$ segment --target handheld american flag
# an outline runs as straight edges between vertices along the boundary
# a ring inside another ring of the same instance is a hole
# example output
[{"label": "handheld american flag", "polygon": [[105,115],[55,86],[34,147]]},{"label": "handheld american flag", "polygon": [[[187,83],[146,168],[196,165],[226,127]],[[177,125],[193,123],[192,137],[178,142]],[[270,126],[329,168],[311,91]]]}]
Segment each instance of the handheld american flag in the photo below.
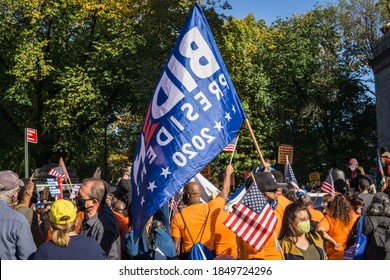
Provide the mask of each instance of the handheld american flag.
[{"label": "handheld american flag", "polygon": [[295,176],[291,165],[287,159],[286,165],[285,178],[286,182],[291,184],[294,188],[297,195],[299,196],[305,193],[305,191],[300,188],[299,187],[298,183]]},{"label": "handheld american flag", "polygon": [[131,172],[131,180],[133,188],[132,197],[132,212],[134,235],[137,239],[140,232],[147,220],[152,215],[192,178],[214,159],[235,136],[239,130],[245,115],[239,99],[204,15],[199,4],[196,4],[179,37],[164,69],[154,93],[148,109],[142,131],[136,149]]},{"label": "handheld american flag", "polygon": [[240,201],[234,207],[232,212],[226,220],[224,224],[246,242],[260,252],[261,250],[269,239],[275,230],[277,222],[277,218],[267,200],[263,195],[255,184],[252,184]]},{"label": "handheld american flag", "polygon": [[335,191],[333,179],[331,172],[332,172],[332,169],[331,169],[325,181],[323,182],[320,190],[323,192],[330,194],[334,197],[335,195]]},{"label": "handheld american flag", "polygon": [[238,138],[239,137],[234,137],[233,139],[228,145],[224,147],[223,152],[233,152],[235,149],[237,144]]},{"label": "handheld american flag", "polygon": [[180,190],[170,199],[169,206],[171,209],[171,215],[169,216],[174,217],[179,211],[179,206],[182,200],[183,196],[183,192],[184,191]]},{"label": "handheld american flag", "polygon": [[63,169],[62,166],[56,166],[58,167],[51,168],[48,173],[49,175],[60,178],[64,178],[65,179],[66,177]]}]

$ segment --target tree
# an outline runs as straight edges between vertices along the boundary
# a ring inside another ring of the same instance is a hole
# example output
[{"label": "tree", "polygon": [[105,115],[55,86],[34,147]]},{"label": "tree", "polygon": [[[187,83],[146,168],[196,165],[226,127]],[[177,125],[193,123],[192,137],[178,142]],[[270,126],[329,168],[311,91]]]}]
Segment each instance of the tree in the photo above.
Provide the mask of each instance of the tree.
[{"label": "tree", "polygon": [[[39,135],[39,144],[30,149],[30,167],[39,167],[49,162],[58,162],[59,157],[63,157],[67,165],[71,165],[79,171],[80,177],[90,177],[97,166],[104,166],[110,153],[116,154],[118,147],[127,154],[126,162],[131,160],[137,137],[130,137],[117,143],[118,135],[133,133],[141,124],[153,91],[169,53],[195,1],[129,0],[120,1],[106,0],[58,0],[50,1],[0,0],[0,30],[3,35],[0,41],[1,52],[0,57],[0,116],[1,132],[9,137],[1,139],[0,151],[3,156],[0,160],[0,169],[12,169],[19,173],[23,170],[23,127],[37,128]],[[211,6],[205,11],[217,23],[213,26],[218,30],[218,21],[222,22]],[[126,127],[116,125],[126,115],[130,121]]]},{"label": "tree", "polygon": [[[306,174],[314,170],[325,171],[331,166],[344,166],[344,162],[352,155],[356,155],[358,151],[362,158],[369,159],[375,154],[371,149],[352,149],[357,141],[352,135],[358,135],[362,127],[356,120],[364,118],[367,111],[374,106],[373,101],[366,93],[366,88],[362,84],[360,78],[366,74],[350,63],[345,57],[348,50],[344,49],[344,38],[340,32],[340,25],[338,21],[336,7],[331,6],[324,8],[319,7],[300,16],[295,16],[285,21],[279,20],[274,23],[271,29],[268,45],[268,51],[264,57],[267,72],[270,78],[270,88],[273,98],[274,115],[279,124],[273,137],[286,144],[292,144],[294,148],[296,169],[297,174]],[[365,144],[372,145],[373,138],[371,133],[367,138]],[[375,122],[366,122],[372,131],[375,131]],[[345,146],[351,147],[346,151]]]}]

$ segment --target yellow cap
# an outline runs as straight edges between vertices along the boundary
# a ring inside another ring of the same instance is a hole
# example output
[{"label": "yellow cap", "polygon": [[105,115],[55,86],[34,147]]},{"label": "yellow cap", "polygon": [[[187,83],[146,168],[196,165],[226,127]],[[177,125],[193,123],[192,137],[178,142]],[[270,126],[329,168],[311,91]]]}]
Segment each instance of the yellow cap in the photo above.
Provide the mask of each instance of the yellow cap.
[{"label": "yellow cap", "polygon": [[51,223],[58,225],[62,225],[67,224],[74,221],[76,217],[76,209],[73,203],[67,200],[61,199],[56,201],[52,204],[50,211],[50,219]]}]

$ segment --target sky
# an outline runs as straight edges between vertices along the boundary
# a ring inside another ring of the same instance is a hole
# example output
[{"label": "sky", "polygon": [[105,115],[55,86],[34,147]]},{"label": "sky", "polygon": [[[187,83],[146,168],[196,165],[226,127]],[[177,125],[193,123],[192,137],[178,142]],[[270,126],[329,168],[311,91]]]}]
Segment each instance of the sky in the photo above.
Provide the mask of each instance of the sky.
[{"label": "sky", "polygon": [[313,10],[315,6],[321,5],[324,6],[328,3],[338,4],[338,0],[227,0],[232,6],[232,10],[222,10],[217,12],[222,12],[226,15],[230,15],[236,18],[243,19],[248,13],[253,13],[257,21],[258,20],[264,19],[268,26],[279,17],[283,19],[290,17],[294,14],[302,14],[306,11]]},{"label": "sky", "polygon": [[[327,2],[335,5],[339,4],[339,0],[226,0],[231,4],[232,8],[231,10],[224,10],[216,8],[217,12],[230,16],[241,19],[250,13],[254,14],[256,20],[264,19],[268,26],[278,18],[285,19],[290,17],[294,14],[300,15],[315,8],[315,6],[326,6]],[[374,92],[374,84],[369,81],[368,85]],[[373,80],[373,75],[372,73],[366,77]]]}]

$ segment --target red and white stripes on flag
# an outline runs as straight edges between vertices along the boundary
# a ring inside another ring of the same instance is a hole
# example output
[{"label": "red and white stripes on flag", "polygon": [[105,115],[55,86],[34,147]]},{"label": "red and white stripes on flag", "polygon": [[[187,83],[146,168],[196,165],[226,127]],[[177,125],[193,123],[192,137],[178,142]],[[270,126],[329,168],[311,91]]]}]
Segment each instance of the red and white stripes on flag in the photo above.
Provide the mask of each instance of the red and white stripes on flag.
[{"label": "red and white stripes on flag", "polygon": [[333,196],[334,198],[335,194],[335,191],[333,178],[331,173],[332,171],[332,169],[331,169],[325,181],[323,182],[320,190],[323,192],[327,193]]},{"label": "red and white stripes on flag", "polygon": [[179,204],[180,204],[182,200],[183,192],[182,190],[179,190],[171,199],[169,202],[169,206],[171,209],[171,217],[174,217],[179,211]]},{"label": "red and white stripes on flag", "polygon": [[224,224],[241,238],[258,251],[260,252],[275,230],[277,222],[277,218],[267,200],[259,190],[255,184],[252,184],[243,197],[235,206],[232,212],[226,220]]},{"label": "red and white stripes on flag", "polygon": [[286,182],[292,184],[296,192],[301,190],[298,185],[298,183],[295,176],[292,168],[290,163],[287,160],[286,167],[286,171],[285,178]]},{"label": "red and white stripes on flag", "polygon": [[49,170],[48,174],[50,175],[59,178],[57,177],[63,178],[65,179],[66,177],[63,169],[62,166],[59,166],[55,167]]},{"label": "red and white stripes on flag", "polygon": [[237,136],[235,137],[234,137],[232,141],[226,146],[225,147],[223,150],[223,152],[232,152],[234,151],[237,144],[237,140],[238,140]]}]

